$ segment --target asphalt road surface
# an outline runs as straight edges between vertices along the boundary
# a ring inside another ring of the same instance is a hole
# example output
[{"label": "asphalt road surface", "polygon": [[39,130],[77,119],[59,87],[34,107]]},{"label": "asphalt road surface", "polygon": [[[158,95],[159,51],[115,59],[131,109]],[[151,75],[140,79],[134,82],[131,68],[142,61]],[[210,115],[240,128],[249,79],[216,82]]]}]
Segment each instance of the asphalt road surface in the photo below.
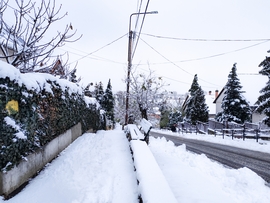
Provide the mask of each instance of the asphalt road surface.
[{"label": "asphalt road surface", "polygon": [[154,132],[150,132],[150,135],[154,137],[164,137],[168,140],[171,140],[177,146],[184,144],[186,145],[186,149],[189,151],[200,154],[204,154],[211,159],[219,162],[226,166],[237,169],[242,167],[246,167],[254,171],[266,181],[268,186],[270,185],[270,154],[261,152],[244,149],[229,146],[198,140],[196,140],[179,137]]}]

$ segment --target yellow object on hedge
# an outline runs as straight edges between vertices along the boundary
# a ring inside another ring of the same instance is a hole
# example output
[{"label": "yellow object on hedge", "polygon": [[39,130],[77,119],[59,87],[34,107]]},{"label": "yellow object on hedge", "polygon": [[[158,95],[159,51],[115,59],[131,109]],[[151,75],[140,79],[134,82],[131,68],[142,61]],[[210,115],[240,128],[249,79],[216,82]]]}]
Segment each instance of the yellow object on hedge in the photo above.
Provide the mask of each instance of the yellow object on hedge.
[{"label": "yellow object on hedge", "polygon": [[9,115],[17,113],[19,110],[19,108],[18,101],[12,100],[10,101],[6,104],[6,110],[8,111]]}]

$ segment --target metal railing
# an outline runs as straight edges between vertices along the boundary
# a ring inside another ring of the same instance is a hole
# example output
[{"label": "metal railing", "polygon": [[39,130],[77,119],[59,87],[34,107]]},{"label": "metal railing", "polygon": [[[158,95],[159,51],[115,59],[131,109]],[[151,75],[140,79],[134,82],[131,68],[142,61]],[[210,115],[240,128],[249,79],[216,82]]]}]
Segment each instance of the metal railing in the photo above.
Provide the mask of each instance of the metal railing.
[{"label": "metal railing", "polygon": [[208,123],[205,123],[198,121],[196,125],[193,125],[187,122],[180,122],[177,126],[179,130],[179,132],[186,133],[193,133],[214,134],[215,136],[220,135],[224,136],[223,137],[227,136],[231,136],[233,140],[236,136],[238,138],[242,137],[244,141],[246,137],[247,138],[252,138],[256,139],[257,143],[259,138],[268,139],[270,139],[270,128],[266,126],[262,126],[257,124],[245,122],[244,124],[240,124],[233,122],[218,122],[214,120],[209,120]]}]

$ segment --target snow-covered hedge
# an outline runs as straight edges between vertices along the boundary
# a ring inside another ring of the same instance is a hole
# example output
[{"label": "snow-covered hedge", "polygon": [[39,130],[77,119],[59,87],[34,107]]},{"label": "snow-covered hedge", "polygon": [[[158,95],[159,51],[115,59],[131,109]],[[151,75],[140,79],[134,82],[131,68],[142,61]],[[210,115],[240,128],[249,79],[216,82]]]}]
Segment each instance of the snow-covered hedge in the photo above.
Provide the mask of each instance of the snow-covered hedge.
[{"label": "snow-covered hedge", "polygon": [[63,133],[77,123],[81,122],[83,132],[89,129],[97,130],[104,126],[102,117],[99,106],[95,99],[84,96],[82,89],[77,85],[66,80],[59,79],[49,74],[33,73],[21,74],[19,70],[1,61],[0,62],[0,171],[8,170],[29,154],[40,148],[57,136]]}]

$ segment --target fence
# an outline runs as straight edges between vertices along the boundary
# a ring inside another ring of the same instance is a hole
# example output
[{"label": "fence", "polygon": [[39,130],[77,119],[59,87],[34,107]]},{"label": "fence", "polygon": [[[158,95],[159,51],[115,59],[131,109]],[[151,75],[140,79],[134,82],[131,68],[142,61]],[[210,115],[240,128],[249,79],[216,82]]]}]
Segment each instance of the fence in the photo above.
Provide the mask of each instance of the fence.
[{"label": "fence", "polygon": [[219,135],[226,136],[231,136],[233,140],[235,137],[239,138],[243,138],[244,141],[245,139],[246,138],[252,138],[256,139],[257,143],[259,138],[264,139],[270,139],[270,128],[264,125],[260,125],[252,123],[247,122],[243,124],[242,125],[237,123],[231,122],[225,122],[221,123],[214,120],[209,120],[208,123],[199,122],[195,125],[186,122],[182,122],[178,124],[178,128],[180,132],[184,133],[197,133],[210,134],[214,134],[215,136]]}]

